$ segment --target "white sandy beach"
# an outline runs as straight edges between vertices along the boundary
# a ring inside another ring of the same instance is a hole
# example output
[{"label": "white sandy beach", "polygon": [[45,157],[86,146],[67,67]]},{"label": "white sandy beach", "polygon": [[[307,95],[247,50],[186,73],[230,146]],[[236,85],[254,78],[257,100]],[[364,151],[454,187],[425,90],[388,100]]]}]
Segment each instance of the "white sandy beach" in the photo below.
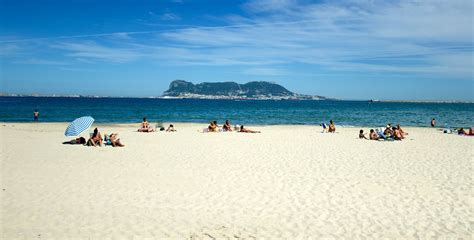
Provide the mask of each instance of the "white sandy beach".
[{"label": "white sandy beach", "polygon": [[431,128],[405,128],[409,135],[406,140],[399,142],[380,142],[357,139],[359,128],[338,128],[336,134],[321,134],[319,126],[248,126],[252,129],[261,130],[262,134],[226,133],[198,133],[206,124],[175,124],[178,132],[136,133],[137,125],[96,125],[102,133],[118,132],[126,148],[63,145],[66,123],[0,123],[1,194],[1,239],[279,239],[319,238],[336,239],[426,239],[430,238],[453,239],[471,239],[474,225],[472,168],[474,157],[474,138],[442,133]]}]

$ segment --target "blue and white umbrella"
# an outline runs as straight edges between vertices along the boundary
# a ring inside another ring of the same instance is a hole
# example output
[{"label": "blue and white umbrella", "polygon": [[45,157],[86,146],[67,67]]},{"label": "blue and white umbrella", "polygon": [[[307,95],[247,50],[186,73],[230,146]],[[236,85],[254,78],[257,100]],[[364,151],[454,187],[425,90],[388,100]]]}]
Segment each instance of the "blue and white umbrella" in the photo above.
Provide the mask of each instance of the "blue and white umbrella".
[{"label": "blue and white umbrella", "polygon": [[75,119],[73,122],[72,121],[66,129],[65,132],[65,136],[77,136],[81,134],[83,132],[90,128],[94,121],[95,120],[91,117],[89,116],[86,116]]}]

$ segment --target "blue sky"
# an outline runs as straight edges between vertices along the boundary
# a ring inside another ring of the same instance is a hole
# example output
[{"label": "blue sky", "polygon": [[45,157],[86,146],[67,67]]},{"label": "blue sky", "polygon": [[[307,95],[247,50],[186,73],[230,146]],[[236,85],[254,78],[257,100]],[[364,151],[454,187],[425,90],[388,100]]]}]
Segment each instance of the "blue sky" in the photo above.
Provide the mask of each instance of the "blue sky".
[{"label": "blue sky", "polygon": [[473,5],[471,0],[434,1],[414,0],[387,1],[351,0],[319,1],[299,0],[201,0],[93,1],[82,0],[68,1],[12,1],[0,0],[0,61],[1,93],[82,94],[116,96],[157,96],[167,89],[171,80],[182,79],[197,83],[201,82],[234,81],[241,83],[252,81],[273,81],[297,93],[314,94],[345,99],[429,100],[474,100],[473,57]]}]

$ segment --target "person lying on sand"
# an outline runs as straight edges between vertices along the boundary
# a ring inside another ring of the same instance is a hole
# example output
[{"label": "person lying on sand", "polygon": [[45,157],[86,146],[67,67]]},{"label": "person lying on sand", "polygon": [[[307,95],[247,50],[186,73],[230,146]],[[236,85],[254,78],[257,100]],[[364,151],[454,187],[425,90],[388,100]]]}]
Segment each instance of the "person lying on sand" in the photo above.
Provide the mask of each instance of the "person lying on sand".
[{"label": "person lying on sand", "polygon": [[103,141],[102,137],[100,133],[97,128],[95,128],[93,134],[89,140],[87,141],[86,145],[89,146],[97,146],[97,145],[101,146]]},{"label": "person lying on sand", "polygon": [[472,127],[468,130],[470,131],[468,132],[463,128],[461,128],[457,131],[459,135],[461,135],[474,136],[474,127]]},{"label": "person lying on sand", "polygon": [[328,132],[333,133],[335,133],[336,129],[335,125],[333,121],[334,120],[330,120],[330,123],[328,128]]},{"label": "person lying on sand", "polygon": [[145,117],[144,119],[143,117],[143,123],[142,121],[141,126],[138,130],[138,132],[153,132],[154,130],[150,125]]},{"label": "person lying on sand", "polygon": [[364,133],[362,129],[361,129],[359,133],[359,139],[367,139],[367,138]]},{"label": "person lying on sand", "polygon": [[224,125],[223,126],[223,130],[226,131],[232,131],[232,127],[229,120],[226,120]]},{"label": "person lying on sand", "polygon": [[175,132],[178,130],[175,129],[173,124],[170,124],[168,128],[167,127],[166,132]]},{"label": "person lying on sand", "polygon": [[118,133],[112,133],[109,137],[110,142],[113,147],[124,147],[125,145],[121,143],[120,138],[118,138]]},{"label": "person lying on sand", "polygon": [[261,133],[260,131],[256,131],[244,128],[243,124],[240,128],[239,132],[248,133]]},{"label": "person lying on sand", "polygon": [[370,140],[378,140],[379,138],[378,134],[373,130],[375,129],[370,129],[370,131],[369,136]]},{"label": "person lying on sand", "polygon": [[69,141],[63,142],[63,144],[84,144],[86,143],[86,139],[84,137],[80,137]]}]

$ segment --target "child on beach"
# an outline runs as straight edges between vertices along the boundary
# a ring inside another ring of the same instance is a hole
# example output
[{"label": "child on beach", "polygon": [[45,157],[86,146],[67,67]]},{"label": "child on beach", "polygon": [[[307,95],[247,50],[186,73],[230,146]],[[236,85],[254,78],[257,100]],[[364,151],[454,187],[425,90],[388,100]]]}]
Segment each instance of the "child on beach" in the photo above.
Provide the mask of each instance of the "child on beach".
[{"label": "child on beach", "polygon": [[359,139],[367,139],[362,129],[361,129],[359,133]]}]

